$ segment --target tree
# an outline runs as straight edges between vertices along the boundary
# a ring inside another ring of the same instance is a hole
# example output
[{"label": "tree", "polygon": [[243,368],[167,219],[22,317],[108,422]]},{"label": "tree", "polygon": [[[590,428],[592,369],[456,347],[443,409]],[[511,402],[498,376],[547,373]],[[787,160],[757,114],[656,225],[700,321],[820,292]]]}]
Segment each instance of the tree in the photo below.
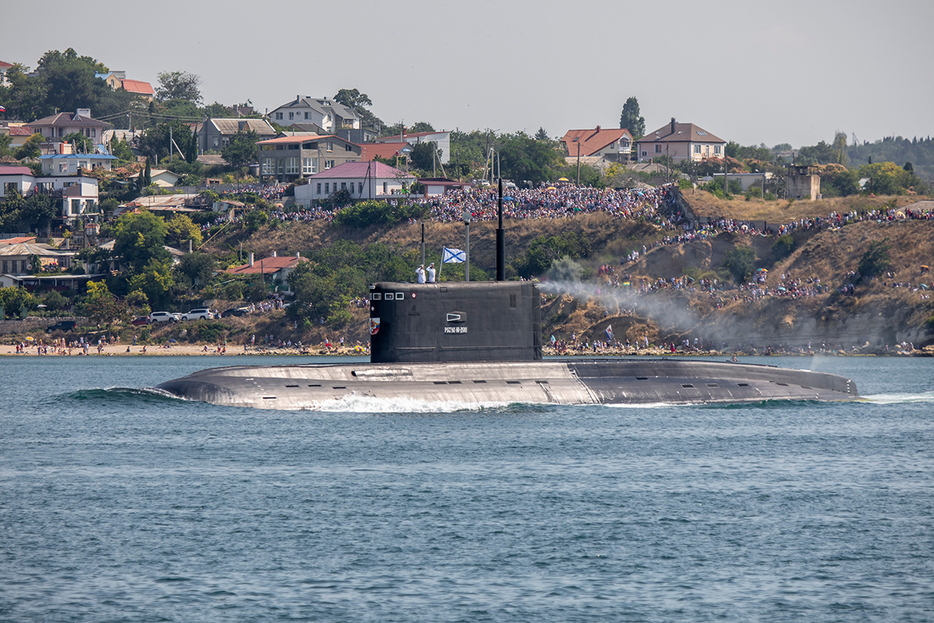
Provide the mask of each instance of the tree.
[{"label": "tree", "polygon": [[645,119],[640,114],[640,108],[637,98],[633,96],[627,99],[622,109],[620,120],[620,128],[628,129],[634,139],[639,139],[645,134]]},{"label": "tree", "polygon": [[165,102],[176,100],[182,100],[198,106],[202,104],[202,96],[200,92],[201,77],[188,72],[178,71],[162,72],[157,74],[159,85],[156,89],[156,95],[159,100]]},{"label": "tree", "polygon": [[74,132],[63,137],[61,142],[73,144],[76,150],[76,153],[82,153],[86,154],[94,152],[94,143],[90,138],[79,132]]},{"label": "tree", "polygon": [[564,162],[556,148],[555,144],[550,141],[535,140],[523,132],[511,135],[504,135],[500,138],[499,145],[500,165],[505,178],[528,183],[535,186],[544,181],[558,177],[557,172]]},{"label": "tree", "polygon": [[420,121],[415,123],[408,129],[408,133],[422,133],[433,132],[435,131],[433,127],[429,122]]},{"label": "tree", "polygon": [[755,253],[750,247],[739,247],[728,252],[725,257],[723,264],[726,269],[732,274],[736,283],[745,283],[751,278],[755,269]]},{"label": "tree", "polygon": [[139,290],[146,295],[151,305],[157,308],[163,308],[169,301],[169,294],[175,284],[172,274],[172,259],[161,260],[153,258],[129,279],[128,285],[130,292]]},{"label": "tree", "polygon": [[35,299],[28,291],[21,287],[15,286],[9,286],[7,287],[0,287],[0,309],[3,309],[6,316],[21,315],[23,310],[30,308],[35,304]]},{"label": "tree", "polygon": [[166,241],[171,246],[180,248],[186,244],[190,240],[195,247],[200,246],[203,239],[200,228],[194,223],[190,217],[184,214],[178,214],[168,222],[167,227]]},{"label": "tree", "polygon": [[169,252],[164,248],[167,231],[167,227],[163,219],[147,211],[142,211],[138,213],[124,213],[118,220],[114,230],[114,254],[122,259],[131,276],[143,271],[151,261],[169,261]]},{"label": "tree", "polygon": [[333,99],[337,102],[354,110],[361,117],[361,126],[368,128],[378,128],[385,124],[367,108],[373,104],[370,98],[365,94],[356,89],[340,89]]},{"label": "tree", "polygon": [[208,283],[216,270],[217,266],[215,259],[209,254],[195,252],[183,255],[176,268],[179,273],[187,277],[194,286],[203,286]]},{"label": "tree", "polygon": [[39,158],[41,154],[40,144],[46,141],[41,133],[33,133],[15,153],[15,157],[19,160],[27,158]]},{"label": "tree", "polygon": [[361,93],[358,89],[340,89],[333,99],[337,102],[352,109],[356,110],[367,107],[372,106],[373,102],[365,93]]},{"label": "tree", "polygon": [[846,166],[848,162],[847,151],[847,136],[845,133],[837,131],[832,144],[833,156],[833,162],[841,165]]},{"label": "tree", "polygon": [[222,149],[221,154],[231,167],[238,167],[245,166],[256,162],[258,157],[258,150],[256,143],[259,139],[259,135],[253,130],[244,131],[239,130],[231,139],[228,145]]},{"label": "tree", "polygon": [[79,307],[81,313],[91,319],[95,324],[108,326],[118,320],[125,320],[128,316],[128,309],[126,304],[118,300],[108,289],[105,283],[89,281],[87,285],[87,292]]},{"label": "tree", "polygon": [[435,160],[435,153],[437,149],[437,145],[433,142],[423,142],[412,146],[412,150],[409,155],[411,163],[415,168],[427,171],[432,171]]},{"label": "tree", "polygon": [[534,137],[536,140],[545,141],[549,141],[551,140],[546,131],[542,126],[536,133]]},{"label": "tree", "polygon": [[857,273],[862,277],[867,278],[881,275],[889,269],[890,263],[890,246],[887,238],[880,241],[875,241],[871,242],[868,249],[864,252],[859,261],[857,269]]}]

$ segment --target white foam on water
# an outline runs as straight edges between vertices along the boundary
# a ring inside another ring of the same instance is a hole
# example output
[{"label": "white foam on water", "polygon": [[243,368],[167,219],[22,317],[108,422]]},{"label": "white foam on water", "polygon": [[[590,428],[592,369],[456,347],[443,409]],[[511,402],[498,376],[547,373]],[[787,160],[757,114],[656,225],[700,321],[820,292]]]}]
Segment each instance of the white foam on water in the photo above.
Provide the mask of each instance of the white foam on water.
[{"label": "white foam on water", "polygon": [[934,402],[934,392],[925,392],[921,393],[903,393],[879,394],[864,396],[860,396],[868,402],[878,404],[894,404]]},{"label": "white foam on water", "polygon": [[515,403],[503,402],[433,401],[410,398],[378,398],[370,396],[351,394],[338,399],[321,401],[307,410],[335,412],[364,413],[445,413],[469,411],[477,412],[482,411],[500,409]]}]

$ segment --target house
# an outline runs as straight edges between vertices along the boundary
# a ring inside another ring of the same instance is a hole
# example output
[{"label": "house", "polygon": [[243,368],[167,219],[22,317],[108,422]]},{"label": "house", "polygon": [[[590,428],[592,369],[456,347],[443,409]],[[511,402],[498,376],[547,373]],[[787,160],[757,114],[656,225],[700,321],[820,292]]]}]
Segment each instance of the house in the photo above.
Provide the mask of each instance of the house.
[{"label": "house", "polygon": [[373,142],[380,143],[400,143],[404,142],[413,145],[426,142],[435,143],[436,149],[440,150],[440,163],[447,164],[450,160],[450,132],[446,131],[439,131],[415,133],[407,133],[403,131],[402,135],[397,135],[378,138]]},{"label": "house", "polygon": [[95,73],[95,77],[104,81],[112,90],[116,90],[121,87],[122,80],[126,79],[126,71],[110,71],[106,73]]},{"label": "house", "polygon": [[414,176],[384,163],[372,162],[348,162],[329,169],[310,177],[308,184],[296,186],[294,190],[296,204],[307,207],[316,201],[326,200],[336,192],[345,191],[354,199],[383,199],[400,195],[418,179]]},{"label": "house", "polygon": [[696,125],[689,123],[678,123],[673,116],[670,123],[636,141],[637,157],[640,162],[663,156],[669,157],[674,161],[682,161],[686,160],[699,161],[712,157],[719,158],[724,157],[726,142]]},{"label": "house", "polygon": [[219,151],[228,146],[232,138],[239,132],[246,132],[253,131],[262,139],[276,137],[277,131],[264,119],[222,118],[208,118],[196,128],[199,152]]},{"label": "house", "polygon": [[272,111],[268,115],[269,119],[281,126],[289,127],[301,123],[319,125],[326,133],[337,134],[337,130],[352,129],[360,129],[360,117],[354,110],[335,101],[327,98],[321,98],[303,97],[299,95],[295,100],[282,105]]},{"label": "house", "polygon": [[628,160],[633,144],[633,138],[628,129],[604,129],[598,125],[595,129],[569,130],[561,140],[566,156],[570,158],[595,156],[618,162],[622,162]]},{"label": "house", "polygon": [[13,189],[25,197],[34,193],[46,193],[61,202],[60,218],[68,225],[73,225],[78,219],[96,221],[98,216],[98,180],[92,177],[69,175],[52,175],[34,176],[29,168],[4,166],[0,165],[0,199]]},{"label": "house", "polygon": [[290,134],[258,142],[260,170],[260,181],[275,180],[281,182],[291,182],[303,177],[308,177],[348,162],[359,162],[362,157],[362,150],[360,146],[334,135],[298,134]]},{"label": "house", "polygon": [[288,276],[299,264],[309,260],[298,253],[294,256],[280,256],[274,251],[272,256],[255,261],[253,253],[249,253],[249,262],[243,265],[230,267],[225,272],[231,275],[247,276],[252,275],[262,275],[265,281],[267,279],[273,282],[283,284],[288,287]]},{"label": "house", "polygon": [[89,154],[71,153],[70,145],[62,143],[56,143],[57,153],[42,155],[39,159],[44,175],[77,175],[82,172],[100,169],[111,171],[113,162],[118,158],[107,153],[97,153]]},{"label": "house", "polygon": [[0,245],[0,274],[14,276],[18,276],[32,274],[32,258],[37,257],[41,266],[50,268],[67,269],[71,267],[74,252],[60,251],[46,244],[36,243],[34,237],[29,241]]},{"label": "house", "polygon": [[4,134],[11,137],[11,141],[9,148],[14,150],[23,146],[26,142],[35,132],[28,125],[18,124],[9,124],[8,126],[0,127],[0,135]]},{"label": "house", "polygon": [[152,184],[162,188],[175,187],[181,178],[181,176],[169,170],[163,169],[151,169],[150,174]]},{"label": "house", "polygon": [[77,132],[92,140],[96,145],[102,141],[105,129],[113,128],[111,124],[96,120],[91,118],[90,109],[78,109],[77,112],[63,112],[28,123],[35,133],[41,133],[49,142],[60,142],[64,136]]},{"label": "house", "polygon": [[121,88],[124,90],[150,102],[154,100],[155,94],[153,88],[150,83],[138,80],[124,79],[121,82]]}]

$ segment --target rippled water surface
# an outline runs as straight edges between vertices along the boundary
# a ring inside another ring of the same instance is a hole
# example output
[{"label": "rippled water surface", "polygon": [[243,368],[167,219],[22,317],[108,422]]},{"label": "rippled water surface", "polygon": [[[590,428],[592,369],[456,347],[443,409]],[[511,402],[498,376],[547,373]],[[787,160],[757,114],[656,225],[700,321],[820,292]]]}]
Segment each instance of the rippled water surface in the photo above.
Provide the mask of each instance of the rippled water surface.
[{"label": "rippled water surface", "polygon": [[[4,358],[0,435],[0,621],[632,621],[934,621],[934,359],[762,359],[767,363],[834,372],[853,378],[869,402],[844,404],[776,403],[740,406],[566,407],[514,405],[477,409],[454,403],[349,403],[336,412],[281,412],[228,408],[163,398],[140,390],[207,366],[244,362],[231,358]],[[252,358],[247,363],[284,363],[298,359]]]}]

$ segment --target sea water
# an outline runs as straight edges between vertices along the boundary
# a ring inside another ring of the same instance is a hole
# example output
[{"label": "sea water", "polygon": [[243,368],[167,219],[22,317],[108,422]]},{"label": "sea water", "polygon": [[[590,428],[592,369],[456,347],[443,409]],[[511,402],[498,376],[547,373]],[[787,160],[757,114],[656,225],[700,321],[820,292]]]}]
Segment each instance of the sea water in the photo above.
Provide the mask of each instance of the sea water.
[{"label": "sea water", "polygon": [[934,621],[934,359],[882,358],[765,358],[752,361],[838,373],[852,378],[868,401],[861,403],[776,402],[737,406],[664,406],[640,407],[441,404],[349,401],[327,412],[288,412],[222,407],[157,396],[143,389],[210,365],[296,363],[298,358],[92,357],[0,357],[3,385],[0,413],[0,621],[376,621]]}]

